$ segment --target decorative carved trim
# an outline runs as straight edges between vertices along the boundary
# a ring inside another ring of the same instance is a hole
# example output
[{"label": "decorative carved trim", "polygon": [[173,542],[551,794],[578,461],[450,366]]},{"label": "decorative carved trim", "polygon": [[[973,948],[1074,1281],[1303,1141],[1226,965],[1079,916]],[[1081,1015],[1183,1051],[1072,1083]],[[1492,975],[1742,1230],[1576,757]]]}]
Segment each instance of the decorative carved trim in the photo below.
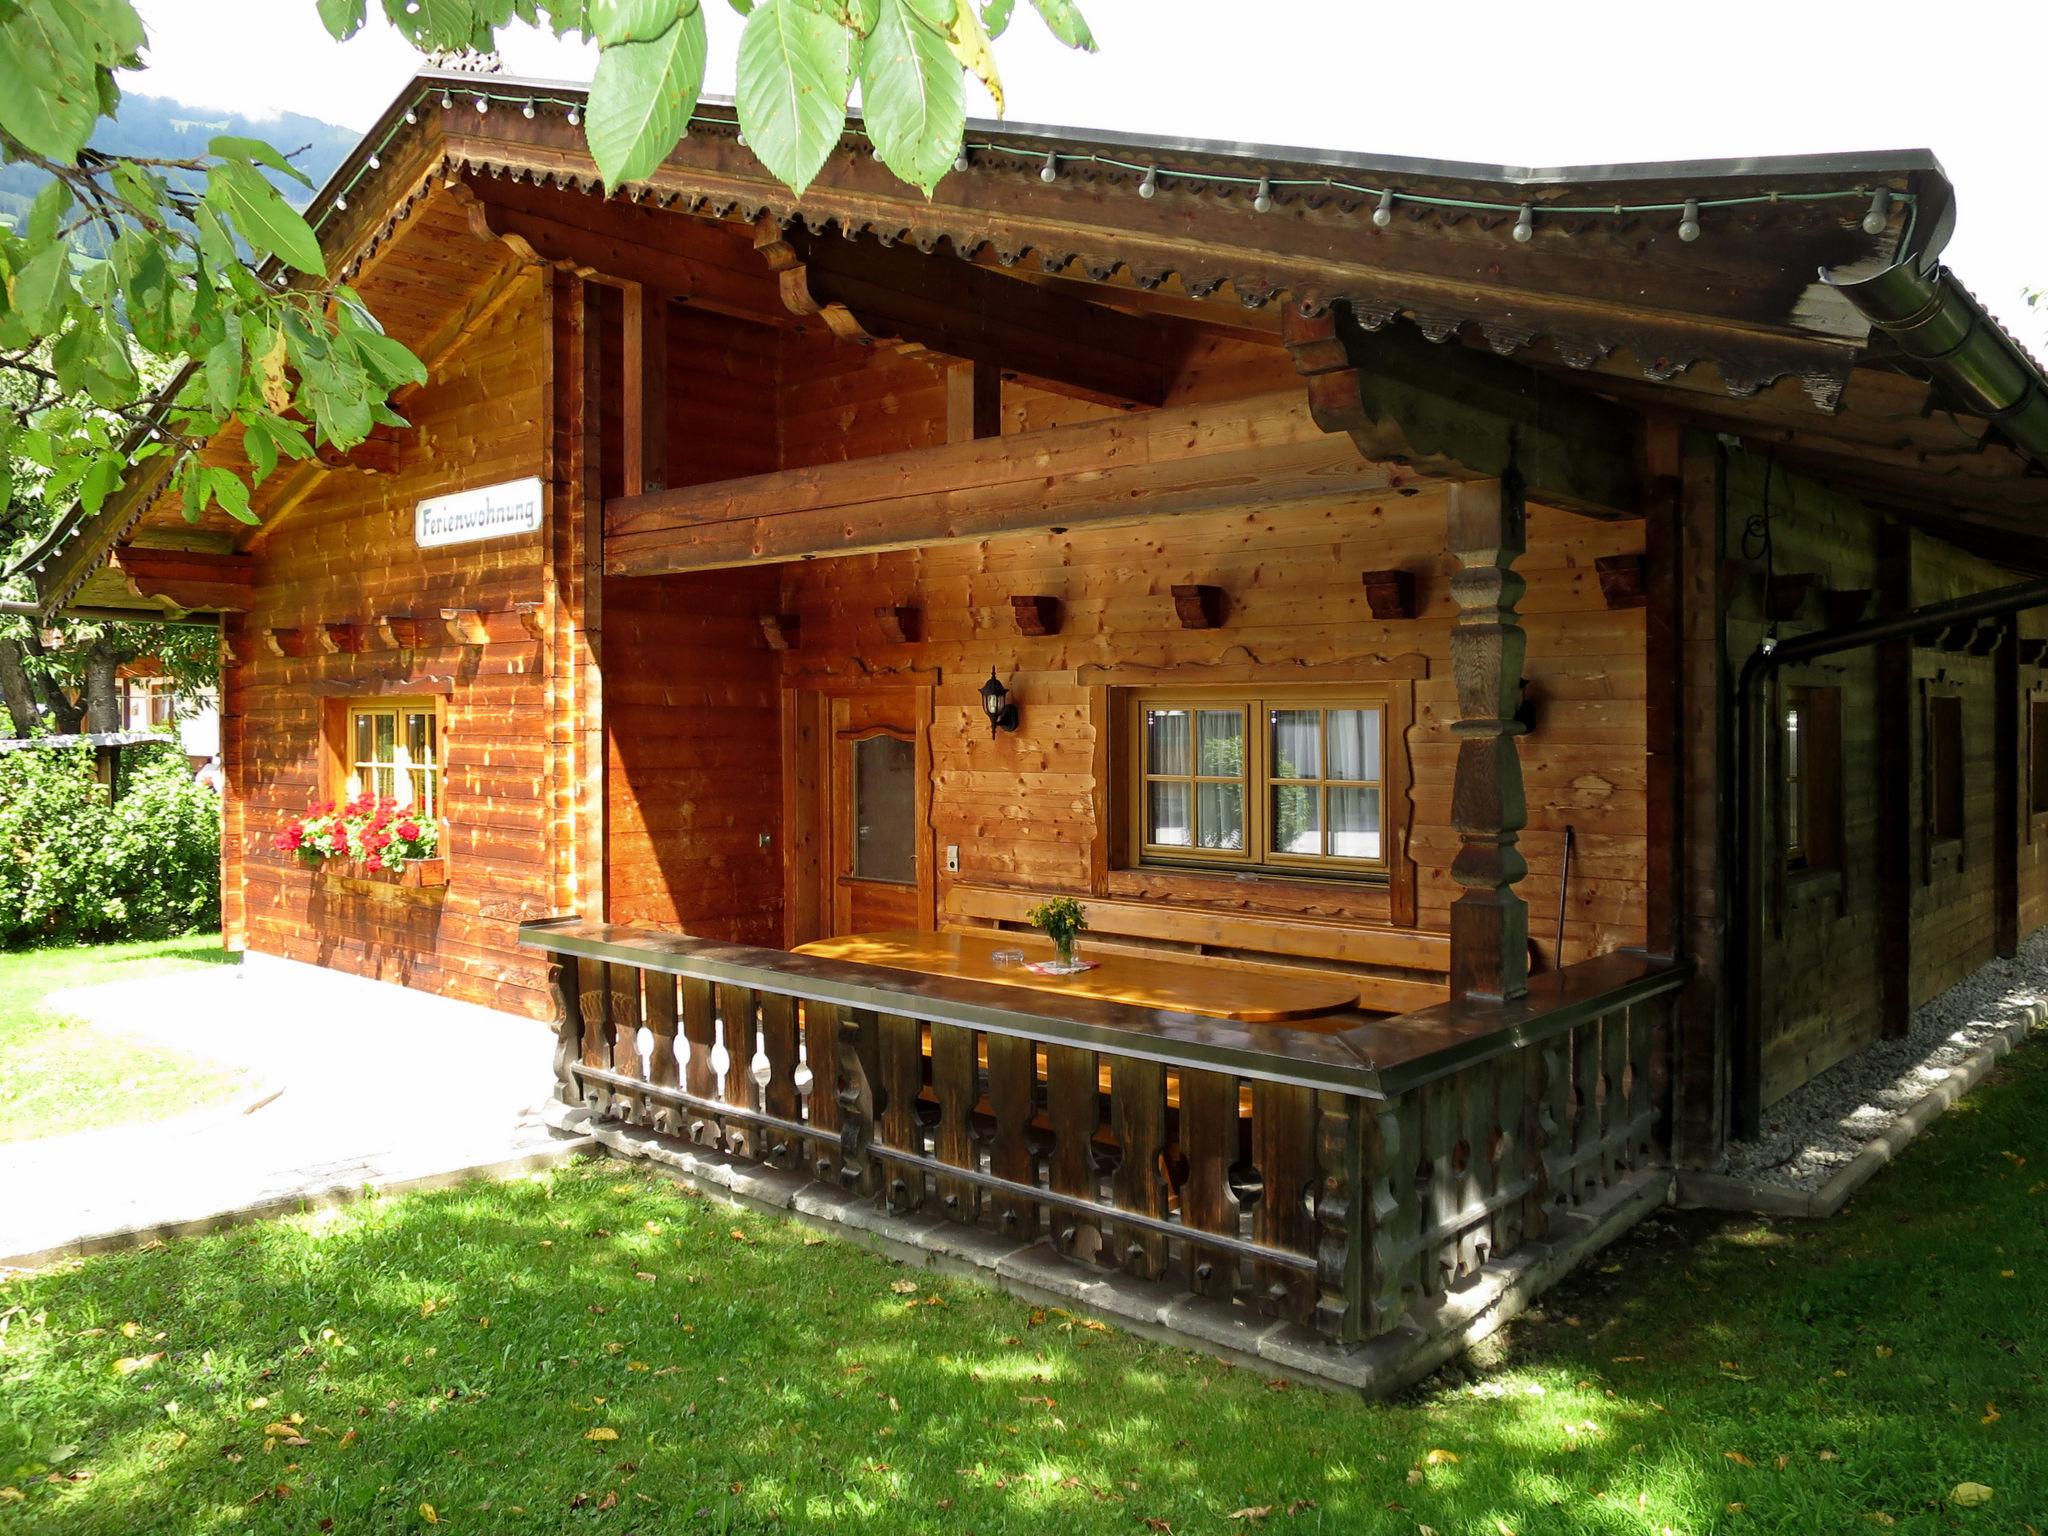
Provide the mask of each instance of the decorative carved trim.
[{"label": "decorative carved trim", "polygon": [[1415,583],[1413,573],[1404,569],[1392,569],[1362,572],[1362,581],[1373,617],[1380,620],[1406,620],[1415,617]]},{"label": "decorative carved trim", "polygon": [[1177,620],[1182,628],[1196,630],[1221,628],[1227,607],[1226,595],[1222,588],[1208,585],[1176,584],[1170,588]]},{"label": "decorative carved trim", "polygon": [[1797,617],[1816,578],[1814,572],[1776,574],[1769,579],[1765,596],[1765,618],[1775,621],[1786,621]]},{"label": "decorative carved trim", "polygon": [[892,643],[917,643],[921,637],[921,611],[914,605],[889,605],[876,608],[874,612],[877,623],[885,639]]},{"label": "decorative carved trim", "polygon": [[273,627],[264,631],[263,641],[274,656],[297,658],[306,655],[307,641],[305,632],[298,628],[281,628]]},{"label": "decorative carved trim", "polygon": [[316,627],[315,636],[319,648],[326,653],[359,653],[368,649],[370,636],[364,627],[351,622],[322,622]]},{"label": "decorative carved trim", "polygon": [[489,641],[488,626],[482,614],[475,609],[450,608],[439,611],[449,642],[465,646],[482,646]]},{"label": "decorative carved trim", "polygon": [[1610,611],[1645,607],[1646,601],[1645,569],[1644,558],[1639,552],[1598,557],[1595,566],[1605,605]]},{"label": "decorative carved trim", "polygon": [[1056,597],[1045,595],[1013,595],[1010,600],[1014,620],[1019,633],[1026,636],[1045,636],[1056,635],[1060,632],[1063,616],[1061,600]]},{"label": "decorative carved trim", "polygon": [[792,650],[799,644],[800,622],[798,615],[781,613],[763,613],[758,616],[758,621],[766,642],[771,649],[780,652]]},{"label": "decorative carved trim", "polygon": [[1873,595],[1872,588],[1844,589],[1823,589],[1822,602],[1828,628],[1838,628],[1857,622],[1865,616]]}]

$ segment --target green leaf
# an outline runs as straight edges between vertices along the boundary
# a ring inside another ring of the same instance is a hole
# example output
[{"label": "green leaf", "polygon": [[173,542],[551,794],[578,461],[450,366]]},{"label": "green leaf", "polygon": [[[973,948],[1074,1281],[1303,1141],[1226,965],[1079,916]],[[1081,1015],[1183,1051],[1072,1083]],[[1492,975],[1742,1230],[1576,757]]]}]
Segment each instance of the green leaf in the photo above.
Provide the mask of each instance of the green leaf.
[{"label": "green leaf", "polygon": [[1005,111],[1004,91],[989,39],[983,28],[973,0],[956,0],[956,7],[948,36],[952,52],[964,67],[980,79],[990,95],[998,116]]},{"label": "green leaf", "polygon": [[1060,41],[1068,46],[1090,52],[1096,51],[1096,43],[1074,0],[1030,0],[1047,26]]},{"label": "green leaf", "polygon": [[242,523],[256,525],[261,521],[250,509],[250,489],[235,472],[224,467],[210,467],[205,470],[207,486],[214,500],[229,516]]},{"label": "green leaf", "polygon": [[589,27],[585,0],[555,0],[549,5],[548,14],[549,25],[554,36],[560,38],[572,32],[588,37]]},{"label": "green leaf", "polygon": [[585,26],[604,48],[635,41],[650,41],[660,38],[681,16],[697,8],[697,0],[587,0]]},{"label": "green leaf", "polygon": [[24,230],[25,237],[31,245],[38,245],[56,240],[63,215],[73,206],[74,198],[68,183],[53,179],[37,195],[31,206]]},{"label": "green leaf", "polygon": [[981,18],[985,31],[991,40],[998,39],[1007,27],[1013,10],[1014,0],[985,0],[981,12]]},{"label": "green leaf", "polygon": [[70,251],[65,243],[53,241],[36,252],[15,276],[10,286],[11,307],[37,336],[47,336],[56,329],[73,294],[70,272]]},{"label": "green leaf", "polygon": [[94,459],[80,483],[79,499],[88,515],[96,515],[107,497],[120,483],[123,460],[117,455],[102,455]]},{"label": "green leaf", "polygon": [[737,13],[744,17],[750,15],[753,9],[753,0],[728,0],[732,7]]},{"label": "green leaf", "polygon": [[260,163],[289,176],[310,189],[313,184],[308,176],[279,151],[264,141],[242,136],[224,135],[211,138],[207,152],[219,158]]},{"label": "green leaf", "polygon": [[354,339],[367,364],[387,391],[408,384],[424,384],[428,378],[424,363],[403,344],[384,334],[368,331],[359,331],[354,334]]},{"label": "green leaf", "polygon": [[317,0],[317,10],[324,25],[332,37],[339,41],[346,41],[362,28],[365,22],[366,0]]},{"label": "green leaf", "polygon": [[224,202],[227,214],[251,249],[260,253],[274,253],[292,266],[313,276],[325,276],[326,269],[318,242],[309,225],[252,166],[238,161],[226,161],[208,169],[208,197]]},{"label": "green leaf", "polygon": [[852,34],[816,4],[801,0],[760,0],[744,27],[738,52],[737,105],[742,130],[763,166],[800,196],[824,165],[844,131],[850,79]]},{"label": "green leaf", "polygon": [[591,86],[586,122],[586,140],[608,188],[649,177],[683,136],[702,89],[707,49],[705,17],[695,6],[661,36],[649,41],[616,44],[602,49]]},{"label": "green leaf", "polygon": [[950,169],[959,150],[965,126],[964,77],[946,38],[923,21],[905,0],[880,0],[877,23],[863,50],[860,67],[861,95],[865,126],[882,159],[896,175],[922,189],[928,197]]},{"label": "green leaf", "polygon": [[130,0],[29,0],[30,9],[39,5],[59,15],[96,65],[113,68],[129,64],[146,44],[146,29]]},{"label": "green leaf", "polygon": [[92,132],[100,107],[97,71],[90,47],[48,5],[16,3],[11,9],[0,8],[0,128],[31,151],[53,160],[72,164]]},{"label": "green leaf", "polygon": [[224,415],[232,409],[241,392],[245,358],[241,318],[236,312],[225,314],[222,339],[206,351],[203,367],[203,377],[207,407],[216,415]]},{"label": "green leaf", "polygon": [[469,0],[384,0],[384,13],[396,28],[421,51],[464,48],[472,44],[476,30],[476,18]]}]

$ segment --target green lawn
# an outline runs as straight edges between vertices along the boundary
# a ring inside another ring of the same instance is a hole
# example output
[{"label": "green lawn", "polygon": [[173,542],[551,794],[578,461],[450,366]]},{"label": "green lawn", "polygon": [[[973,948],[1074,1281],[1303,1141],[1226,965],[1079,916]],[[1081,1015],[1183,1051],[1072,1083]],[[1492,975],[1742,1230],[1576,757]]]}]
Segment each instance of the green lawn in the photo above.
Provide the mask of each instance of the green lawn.
[{"label": "green lawn", "polygon": [[[2023,1532],[2048,1524],[2048,1427],[2040,1371],[2047,1356],[2048,1048],[2031,1046],[1829,1226],[1661,1219],[1486,1349],[1484,1362],[1393,1407],[1337,1399],[889,1264],[790,1224],[744,1217],[618,1164],[587,1164],[517,1184],[382,1201],[81,1264],[0,1287],[0,1529],[63,1532],[714,1532],[1188,1532],[1687,1533]],[[1950,1501],[1964,1481],[1993,1490],[1980,1508]]]},{"label": "green lawn", "polygon": [[208,1064],[61,1016],[43,1004],[48,992],[217,963],[225,959],[217,933],[172,940],[0,953],[0,1143],[165,1116],[217,1100],[232,1090],[237,1078]]}]

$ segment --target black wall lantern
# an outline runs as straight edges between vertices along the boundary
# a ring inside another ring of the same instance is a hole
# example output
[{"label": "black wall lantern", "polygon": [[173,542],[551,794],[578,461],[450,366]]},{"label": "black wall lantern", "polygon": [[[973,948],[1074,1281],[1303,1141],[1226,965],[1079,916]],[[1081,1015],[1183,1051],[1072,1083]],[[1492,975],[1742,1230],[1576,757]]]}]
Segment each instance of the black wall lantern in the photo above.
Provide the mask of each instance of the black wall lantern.
[{"label": "black wall lantern", "polygon": [[1013,732],[1018,729],[1018,710],[1007,689],[998,679],[992,666],[991,674],[980,690],[982,705],[990,723],[992,741],[999,731],[1008,730]]}]

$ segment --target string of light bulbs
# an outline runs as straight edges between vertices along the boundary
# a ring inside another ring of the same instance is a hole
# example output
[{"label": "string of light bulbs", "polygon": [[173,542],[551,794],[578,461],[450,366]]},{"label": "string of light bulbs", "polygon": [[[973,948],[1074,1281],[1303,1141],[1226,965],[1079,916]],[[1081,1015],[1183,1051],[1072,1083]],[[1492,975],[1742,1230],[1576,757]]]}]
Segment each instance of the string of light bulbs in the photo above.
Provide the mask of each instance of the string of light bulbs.
[{"label": "string of light bulbs", "polygon": [[[1300,177],[1237,174],[1133,161],[1098,152],[1048,150],[1037,174],[1044,183],[1058,183],[1068,166],[1094,165],[1137,175],[1136,196],[1155,198],[1163,180],[1209,186],[1253,188],[1252,209],[1261,214],[1272,211],[1277,190],[1350,193],[1372,202],[1371,221],[1377,229],[1390,227],[1400,206],[1515,217],[1510,233],[1516,243],[1531,243],[1539,217],[1622,217],[1678,214],[1677,236],[1685,244],[1698,240],[1704,231],[1703,213],[1767,205],[1868,201],[1859,225],[1867,235],[1882,235],[1896,204],[1906,207],[1907,224],[1903,243],[1909,245],[1917,210],[1915,194],[1867,185],[1815,191],[1782,191],[1645,203],[1541,203],[1462,198],[1357,183],[1334,176]],[[349,196],[366,176],[380,168],[382,153],[402,130],[418,123],[421,109],[437,97],[441,111],[455,111],[459,100],[467,100],[477,114],[487,114],[495,104],[513,108],[530,121],[542,110],[561,110],[570,126],[580,125],[584,104],[579,98],[444,85],[425,87],[392,125],[352,178],[312,220],[318,229],[332,213],[347,210]],[[971,171],[976,153],[1017,154],[1016,148],[991,141],[966,141],[953,162],[956,173]],[[688,122],[738,130],[737,119],[692,112]]]}]

